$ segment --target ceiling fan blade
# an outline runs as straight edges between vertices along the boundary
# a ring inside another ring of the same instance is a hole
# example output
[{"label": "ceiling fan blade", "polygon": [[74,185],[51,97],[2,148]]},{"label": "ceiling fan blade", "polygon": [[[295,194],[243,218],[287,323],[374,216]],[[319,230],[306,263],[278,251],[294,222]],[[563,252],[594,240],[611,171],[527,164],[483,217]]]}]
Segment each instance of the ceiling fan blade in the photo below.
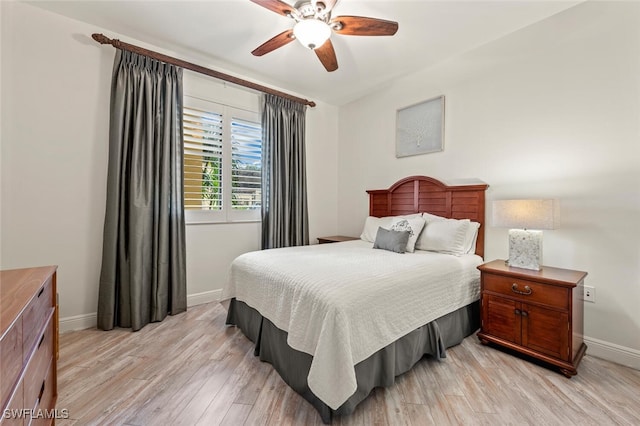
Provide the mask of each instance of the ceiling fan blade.
[{"label": "ceiling fan blade", "polygon": [[292,14],[295,9],[291,6],[283,1],[277,0],[249,0],[272,11],[284,16],[288,16]]},{"label": "ceiling fan blade", "polygon": [[293,30],[289,29],[275,36],[264,43],[255,49],[251,53],[255,56],[261,56],[272,51],[289,43],[295,39],[293,35]]},{"label": "ceiling fan blade", "polygon": [[322,46],[314,50],[317,56],[327,71],[330,72],[334,71],[338,69],[338,65],[336,56],[335,51],[332,44],[329,38]]},{"label": "ceiling fan blade", "polygon": [[331,20],[331,24],[338,24],[334,31],[339,34],[346,35],[377,36],[394,35],[398,29],[398,23],[396,22],[374,18],[354,16],[339,16]]}]

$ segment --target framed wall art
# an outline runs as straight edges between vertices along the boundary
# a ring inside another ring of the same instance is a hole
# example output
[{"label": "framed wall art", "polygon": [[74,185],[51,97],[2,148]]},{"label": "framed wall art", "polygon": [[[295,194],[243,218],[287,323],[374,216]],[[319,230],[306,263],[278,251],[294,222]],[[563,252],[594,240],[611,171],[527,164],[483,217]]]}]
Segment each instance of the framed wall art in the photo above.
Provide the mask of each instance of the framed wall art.
[{"label": "framed wall art", "polygon": [[396,158],[443,151],[444,135],[444,95],[397,110],[396,121]]}]

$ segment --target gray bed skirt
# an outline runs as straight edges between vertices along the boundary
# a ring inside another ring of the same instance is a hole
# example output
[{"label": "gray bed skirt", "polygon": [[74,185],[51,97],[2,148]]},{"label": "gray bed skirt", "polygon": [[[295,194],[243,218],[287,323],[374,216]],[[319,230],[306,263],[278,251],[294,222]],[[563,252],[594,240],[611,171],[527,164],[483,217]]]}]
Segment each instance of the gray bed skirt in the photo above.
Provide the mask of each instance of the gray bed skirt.
[{"label": "gray bed skirt", "polygon": [[359,403],[366,398],[375,387],[387,387],[393,385],[395,377],[409,371],[425,354],[440,359],[446,357],[446,348],[456,345],[480,327],[479,302],[474,302],[427,324],[413,331],[375,353],[355,366],[357,385],[357,391],[341,406],[334,411],[313,394],[307,385],[307,378],[312,359],[311,355],[292,349],[287,343],[287,333],[277,327],[260,313],[243,302],[232,299],[229,306],[226,323],[240,328],[247,338],[255,343],[255,355],[272,365],[288,385],[314,406],[319,413],[324,423],[330,423],[333,417],[351,414]]}]

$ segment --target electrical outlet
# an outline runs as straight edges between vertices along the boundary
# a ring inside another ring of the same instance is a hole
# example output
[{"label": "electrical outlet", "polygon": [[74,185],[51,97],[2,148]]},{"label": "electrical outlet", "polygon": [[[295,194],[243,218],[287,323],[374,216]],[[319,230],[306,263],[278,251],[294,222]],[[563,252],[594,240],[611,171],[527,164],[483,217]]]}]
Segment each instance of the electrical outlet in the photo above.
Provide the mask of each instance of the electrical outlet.
[{"label": "electrical outlet", "polygon": [[595,288],[592,286],[583,286],[583,295],[582,299],[588,302],[595,303],[595,296],[596,298]]}]

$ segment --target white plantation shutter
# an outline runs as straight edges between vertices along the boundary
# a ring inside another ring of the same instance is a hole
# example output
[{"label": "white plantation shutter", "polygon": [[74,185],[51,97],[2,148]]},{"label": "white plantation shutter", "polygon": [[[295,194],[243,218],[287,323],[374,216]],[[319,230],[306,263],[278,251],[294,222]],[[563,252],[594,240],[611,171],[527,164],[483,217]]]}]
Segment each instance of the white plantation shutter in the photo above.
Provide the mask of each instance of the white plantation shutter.
[{"label": "white plantation shutter", "polygon": [[183,111],[184,143],[184,195],[185,217],[188,223],[199,223],[260,220],[261,190],[261,178],[262,132],[258,113],[242,110],[203,100],[185,96]]},{"label": "white plantation shutter", "polygon": [[260,124],[234,117],[231,122],[232,170],[232,208],[239,210],[252,210],[259,209],[261,204],[261,179],[262,131]]},{"label": "white plantation shutter", "polygon": [[223,206],[223,188],[222,184],[223,162],[223,126],[222,115],[214,112],[205,111],[194,108],[184,107],[183,112],[185,169],[184,174],[184,185],[185,209],[221,210]]}]

